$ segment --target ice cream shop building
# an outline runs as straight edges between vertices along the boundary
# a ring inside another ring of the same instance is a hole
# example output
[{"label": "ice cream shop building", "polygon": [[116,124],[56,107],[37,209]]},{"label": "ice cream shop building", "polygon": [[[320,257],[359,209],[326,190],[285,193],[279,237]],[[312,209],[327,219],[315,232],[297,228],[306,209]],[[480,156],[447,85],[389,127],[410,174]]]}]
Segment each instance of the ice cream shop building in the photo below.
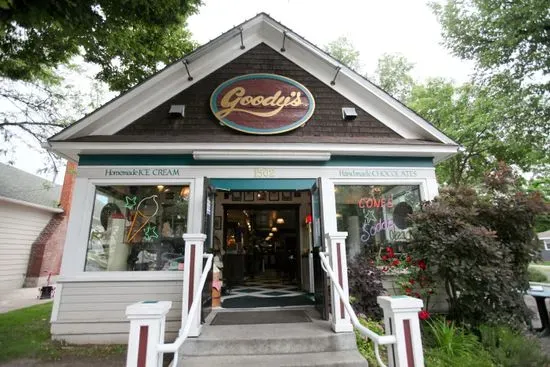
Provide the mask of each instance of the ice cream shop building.
[{"label": "ice cream shop building", "polygon": [[[190,318],[189,336],[199,336],[203,323],[226,310],[305,309],[331,324],[332,333],[351,331],[350,317],[346,310],[347,288],[346,262],[367,246],[378,246],[408,239],[406,216],[438,193],[433,165],[457,152],[457,144],[391,96],[267,15],[260,14],[225,33],[49,139],[49,149],[78,164],[72,209],[51,322],[52,337],[74,343],[128,343],[129,323],[125,314],[127,306],[142,301],[171,301],[163,332],[167,341],[173,341]],[[329,261],[335,279],[325,272],[324,259]],[[335,290],[339,284],[344,296]]]}]

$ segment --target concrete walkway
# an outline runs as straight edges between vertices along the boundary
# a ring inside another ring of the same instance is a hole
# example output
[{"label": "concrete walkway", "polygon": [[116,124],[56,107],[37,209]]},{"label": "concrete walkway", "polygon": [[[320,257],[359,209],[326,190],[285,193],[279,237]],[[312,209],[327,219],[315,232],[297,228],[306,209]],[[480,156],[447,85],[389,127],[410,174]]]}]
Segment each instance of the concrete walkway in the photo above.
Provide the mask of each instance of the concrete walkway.
[{"label": "concrete walkway", "polygon": [[0,313],[5,313],[14,310],[32,306],[38,304],[46,303],[52,301],[52,299],[38,300],[39,293],[38,288],[22,288],[16,290],[0,293]]}]

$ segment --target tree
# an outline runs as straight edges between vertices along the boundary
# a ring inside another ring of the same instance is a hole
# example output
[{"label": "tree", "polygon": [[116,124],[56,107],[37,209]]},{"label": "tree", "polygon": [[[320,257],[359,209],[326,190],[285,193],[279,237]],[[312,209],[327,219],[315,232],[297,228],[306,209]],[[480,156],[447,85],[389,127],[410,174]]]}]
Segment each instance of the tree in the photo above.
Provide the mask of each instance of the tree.
[{"label": "tree", "polygon": [[388,54],[384,53],[378,60],[377,68],[375,72],[375,81],[381,88],[405,104],[410,96],[411,91],[415,83],[410,73],[414,66],[414,64],[408,61],[404,56],[397,54]]},{"label": "tree", "polygon": [[542,97],[533,95],[518,86],[511,77],[506,82],[509,88],[501,90],[502,83],[467,83],[461,86],[456,86],[451,82],[441,79],[433,79],[413,87],[408,106],[462,145],[463,150],[438,166],[437,171],[440,182],[456,186],[481,183],[484,172],[496,168],[498,163],[502,161],[526,171],[538,165],[550,162],[550,143],[547,132],[550,131],[550,122],[544,118],[542,111],[545,102]]},{"label": "tree", "polygon": [[[485,77],[492,77],[507,70],[519,87],[530,89],[532,93],[549,96],[550,90],[550,3],[546,0],[502,1],[485,0],[448,0],[443,4],[431,4],[442,26],[444,43],[454,54],[462,58],[474,60]],[[546,114],[550,109],[546,104]]]},{"label": "tree", "polygon": [[353,70],[357,71],[361,68],[360,59],[360,52],[356,50],[351,40],[344,36],[340,36],[340,37],[328,43],[324,48],[326,52],[339,61]]},{"label": "tree", "polygon": [[99,80],[107,82],[112,90],[123,91],[143,80],[167,64],[175,61],[194,48],[195,44],[188,39],[190,35],[185,28],[186,17],[196,12],[201,0],[135,0],[131,1],[113,0],[44,0],[37,2],[31,2],[20,0],[4,0],[0,5],[0,77],[29,82],[55,80],[55,67],[68,63],[74,56],[81,55],[85,61],[99,65],[101,69],[97,76]]},{"label": "tree", "polygon": [[53,83],[39,80],[32,82],[16,81],[5,78],[0,78],[0,104],[2,108],[0,112],[0,155],[8,156],[8,163],[14,163],[10,156],[16,147],[25,146],[29,149],[39,150],[46,153],[46,159],[42,173],[52,171],[54,175],[54,180],[61,162],[57,156],[50,152],[42,150],[39,146],[50,136],[70,124],[77,118],[98,107],[104,102],[107,95],[107,88],[105,84],[88,78],[85,70],[81,67],[72,66],[57,69],[52,75],[57,82]]},{"label": "tree", "polygon": [[[545,202],[550,206],[550,176],[546,175],[547,176],[534,177],[529,181],[528,190],[530,192],[539,192]],[[537,233],[544,232],[550,230],[550,213],[540,214],[536,219],[535,224],[535,229]]]}]

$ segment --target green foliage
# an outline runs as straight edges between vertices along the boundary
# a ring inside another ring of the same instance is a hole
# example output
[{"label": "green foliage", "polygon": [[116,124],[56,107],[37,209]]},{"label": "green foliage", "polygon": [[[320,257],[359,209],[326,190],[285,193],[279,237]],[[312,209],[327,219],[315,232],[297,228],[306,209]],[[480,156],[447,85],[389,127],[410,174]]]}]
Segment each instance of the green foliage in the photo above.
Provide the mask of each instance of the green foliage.
[{"label": "green foliage", "polygon": [[525,336],[518,332],[502,326],[494,326],[482,325],[479,329],[481,343],[485,350],[490,354],[491,358],[496,366],[505,367],[538,367],[550,365],[550,359],[543,354],[540,348],[539,342],[532,336]]},{"label": "green foliage", "polygon": [[101,69],[98,75],[99,79],[108,83],[112,90],[123,91],[143,80],[167,64],[180,58],[196,46],[189,40],[190,35],[185,28],[185,19],[195,12],[200,4],[200,0],[135,0],[131,1],[95,0],[84,0],[76,2],[69,0],[45,0],[38,2],[30,2],[19,0],[14,0],[6,6],[0,6],[0,76],[22,81],[52,80],[54,69],[59,65],[68,63],[74,56],[81,55],[85,61],[99,65]]},{"label": "green foliage", "polygon": [[377,318],[381,317],[381,310],[377,303],[377,298],[384,290],[382,283],[382,272],[375,266],[374,262],[363,255],[357,255],[348,265],[348,275],[349,293],[353,296],[354,300],[352,306],[357,313],[365,315],[368,317]]},{"label": "green foliage", "polygon": [[442,190],[440,196],[433,201],[425,204],[422,211],[412,215],[412,241],[408,251],[414,258],[425,259],[427,273],[434,279],[442,279],[448,297],[450,318],[472,325],[484,323],[500,323],[519,325],[527,318],[527,312],[520,291],[528,289],[527,269],[529,264],[539,256],[540,246],[534,231],[534,221],[537,214],[548,210],[538,195],[519,192],[514,177],[508,168],[503,168],[488,175],[486,183],[481,193],[465,187]]},{"label": "green foliage", "polygon": [[[355,330],[356,340],[358,349],[360,353],[368,362],[370,366],[377,366],[378,364],[376,360],[374,349],[374,343],[369,339],[365,337],[357,330]],[[381,335],[385,334],[383,326],[381,321],[377,321],[369,318],[359,317],[359,320],[361,324],[377,334]],[[385,363],[387,352],[386,347],[380,346],[379,350],[381,358]]]},{"label": "green foliage", "polygon": [[406,103],[410,95],[412,89],[414,85],[414,81],[410,73],[414,66],[414,64],[409,62],[404,56],[397,54],[388,54],[384,53],[378,60],[377,68],[375,72],[375,79],[378,85],[384,90],[400,101]]},{"label": "green foliage", "polygon": [[429,322],[425,335],[425,343],[427,347],[425,351],[426,367],[461,367],[465,366],[474,367],[492,367],[493,365],[489,355],[483,349],[477,337],[470,333],[466,332],[463,328],[459,327],[453,322],[448,322],[443,319],[436,319]]},{"label": "green foliage", "polygon": [[485,0],[448,0],[443,4],[431,4],[442,26],[445,45],[456,55],[465,59],[474,60],[480,69],[487,73],[495,74],[505,70],[510,70],[514,79],[520,83],[532,83],[539,93],[550,93],[550,84],[547,77],[550,72],[550,27],[548,19],[549,5],[548,0],[501,1]]},{"label": "green foliage", "polygon": [[344,36],[340,36],[339,38],[328,43],[324,48],[326,52],[339,61],[343,64],[356,71],[360,70],[360,52],[356,50],[351,40]]},{"label": "green foliage", "polygon": [[[529,182],[528,190],[531,192],[539,191],[542,196],[545,202],[550,205],[550,177],[547,172],[546,175],[534,178]],[[544,232],[550,230],[550,213],[537,216],[535,224],[535,229],[537,233]]]},{"label": "green foliage", "polygon": [[544,283],[548,281],[548,279],[546,275],[541,271],[533,268],[529,268],[528,271],[528,278],[530,282],[539,282]]},{"label": "green foliage", "polygon": [[508,80],[509,86],[507,90],[503,90],[494,83],[485,84],[469,83],[457,87],[451,82],[441,79],[432,79],[424,84],[414,85],[407,105],[463,146],[463,150],[438,166],[437,170],[438,178],[441,183],[456,186],[467,184],[477,184],[482,181],[484,172],[496,168],[499,161],[517,166],[526,171],[545,162],[550,162],[550,141],[547,133],[550,129],[550,122],[542,113],[544,101],[523,91],[512,79]]}]

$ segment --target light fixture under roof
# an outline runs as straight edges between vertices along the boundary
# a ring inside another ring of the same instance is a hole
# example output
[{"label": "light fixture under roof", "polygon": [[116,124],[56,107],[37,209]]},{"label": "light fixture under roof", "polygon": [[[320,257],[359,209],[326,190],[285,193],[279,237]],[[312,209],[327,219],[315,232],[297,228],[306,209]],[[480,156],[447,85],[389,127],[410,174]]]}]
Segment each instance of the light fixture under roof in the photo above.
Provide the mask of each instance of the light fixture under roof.
[{"label": "light fixture under roof", "polygon": [[343,107],[342,110],[342,116],[343,120],[347,121],[351,121],[356,119],[358,115],[355,108],[351,107]]},{"label": "light fixture under roof", "polygon": [[169,114],[175,116],[180,117],[178,116],[184,117],[185,109],[185,105],[171,105],[169,112]]},{"label": "light fixture under roof", "polygon": [[281,218],[277,218],[276,223],[279,224],[283,224],[285,223],[284,218],[280,217]]}]

